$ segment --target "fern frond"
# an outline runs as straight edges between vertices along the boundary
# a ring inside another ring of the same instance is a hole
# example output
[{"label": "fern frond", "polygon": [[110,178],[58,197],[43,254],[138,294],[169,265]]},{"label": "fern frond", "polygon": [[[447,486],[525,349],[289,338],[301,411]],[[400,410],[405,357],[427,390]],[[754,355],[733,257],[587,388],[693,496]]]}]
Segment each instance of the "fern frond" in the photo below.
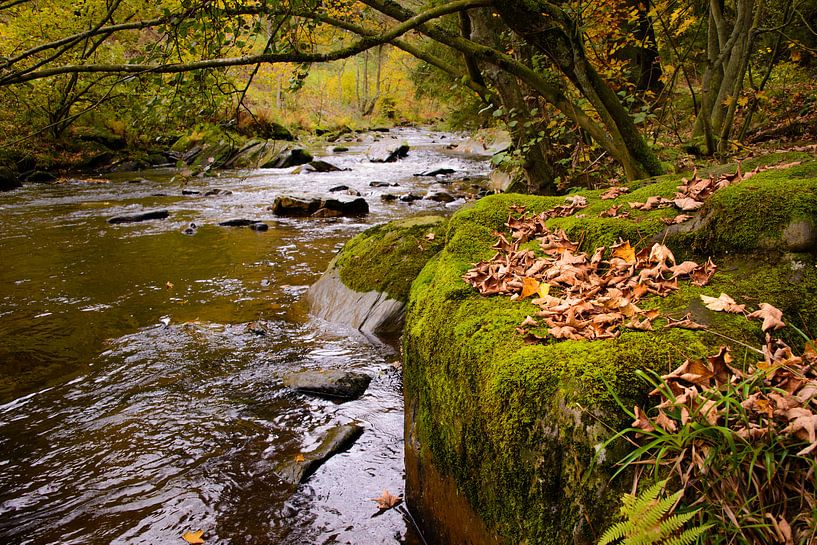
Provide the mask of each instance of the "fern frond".
[{"label": "fern frond", "polygon": [[703,536],[712,525],[709,524],[704,526],[700,526],[688,529],[678,536],[666,540],[662,545],[691,545],[697,542],[699,538]]},{"label": "fern frond", "polygon": [[609,545],[623,538],[632,532],[635,527],[632,520],[630,519],[620,522],[609,528],[605,531],[597,545]]}]

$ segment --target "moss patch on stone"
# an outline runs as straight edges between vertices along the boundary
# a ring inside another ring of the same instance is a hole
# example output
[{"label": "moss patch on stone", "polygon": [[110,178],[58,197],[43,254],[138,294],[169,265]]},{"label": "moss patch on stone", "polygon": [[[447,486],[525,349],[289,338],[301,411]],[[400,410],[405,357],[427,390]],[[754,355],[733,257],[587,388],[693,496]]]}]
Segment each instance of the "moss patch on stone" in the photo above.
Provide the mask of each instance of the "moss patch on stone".
[{"label": "moss patch on stone", "polygon": [[348,288],[361,292],[375,291],[388,293],[389,297],[398,301],[406,302],[411,284],[429,259],[435,255],[444,245],[447,220],[439,216],[421,216],[392,222],[371,228],[357,236],[347,243],[331,265],[339,271],[341,280]]},{"label": "moss patch on stone", "polygon": [[[460,279],[476,261],[491,257],[495,230],[504,231],[511,205],[523,205],[535,213],[562,203],[564,199],[503,195],[486,198],[454,215],[449,224],[445,248],[424,267],[412,286],[404,339],[404,382],[407,395],[407,411],[414,415],[412,435],[442,473],[452,476],[474,509],[505,543],[593,543],[615,507],[623,481],[609,483],[624,444],[612,444],[609,451],[600,451],[603,441],[629,421],[615,402],[611,390],[627,404],[644,403],[650,386],[636,376],[637,369],[666,373],[686,359],[705,356],[724,344],[731,344],[737,365],[754,360],[758,355],[746,347],[760,347],[762,338],[758,322],[705,309],[699,295],[718,295],[722,290],[754,309],[762,301],[783,309],[787,320],[816,335],[817,324],[817,260],[813,254],[735,253],[732,248],[752,249],[759,246],[731,241],[715,247],[730,251],[713,256],[720,269],[709,286],[700,289],[682,282],[679,290],[668,297],[647,299],[641,305],[678,319],[690,312],[695,320],[710,326],[709,332],[662,328],[664,320],[656,320],[656,332],[625,331],[617,340],[548,342],[531,345],[515,330],[527,315],[533,315],[538,309],[527,301],[513,302],[504,297],[484,298]],[[734,237],[751,227],[764,235],[777,236],[775,227],[806,211],[817,188],[797,181],[811,180],[808,165],[783,171],[772,171],[734,186],[735,195],[726,194],[719,200],[728,216],[730,207],[737,207],[736,218],[744,222],[761,222],[759,226],[729,225]],[[662,178],[614,201],[599,201],[597,192],[582,192],[591,201],[582,218],[572,217],[548,221],[550,228],[562,227],[588,251],[625,237],[641,248],[648,244],[665,229],[659,218],[676,212],[664,210],[634,214],[636,220],[598,219],[598,213],[617,202],[644,201],[650,195],[672,196],[680,178],[676,175]],[[790,190],[796,187],[802,191],[784,220],[742,214],[738,192]],[[688,234],[666,239],[673,250],[703,262],[708,255],[695,254]]]}]

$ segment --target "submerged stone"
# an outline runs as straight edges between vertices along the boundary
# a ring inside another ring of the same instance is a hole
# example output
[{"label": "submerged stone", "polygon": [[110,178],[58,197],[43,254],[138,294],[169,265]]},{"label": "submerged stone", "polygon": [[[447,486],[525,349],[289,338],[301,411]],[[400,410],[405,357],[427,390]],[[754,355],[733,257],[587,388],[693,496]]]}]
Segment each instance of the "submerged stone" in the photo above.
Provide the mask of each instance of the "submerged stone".
[{"label": "submerged stone", "polygon": [[168,210],[160,210],[148,211],[134,214],[122,215],[112,217],[107,220],[109,224],[116,224],[133,223],[159,219],[164,219],[168,218],[170,214]]},{"label": "submerged stone", "polygon": [[353,400],[363,395],[369,385],[371,378],[368,374],[338,369],[322,369],[320,370],[309,370],[285,375],[283,379],[284,385],[298,392],[343,400]]},{"label": "submerged stone", "polygon": [[333,456],[349,448],[360,436],[364,431],[361,425],[354,423],[334,427],[328,431],[319,445],[315,450],[302,454],[291,460],[278,464],[275,471],[281,479],[293,485],[297,485],[304,482],[324,463]]}]

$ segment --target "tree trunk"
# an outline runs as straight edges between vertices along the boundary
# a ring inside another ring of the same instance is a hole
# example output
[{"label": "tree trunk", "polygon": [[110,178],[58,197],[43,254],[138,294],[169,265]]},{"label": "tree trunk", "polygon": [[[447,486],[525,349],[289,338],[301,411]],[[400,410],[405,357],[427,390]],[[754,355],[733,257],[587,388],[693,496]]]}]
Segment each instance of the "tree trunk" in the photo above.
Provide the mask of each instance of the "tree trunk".
[{"label": "tree trunk", "polygon": [[[522,0],[509,0],[497,3],[497,10],[505,23],[528,43],[544,53],[593,106],[620,149],[626,154],[620,160],[628,178],[633,179],[643,178],[664,173],[661,165],[616,94],[604,81],[586,58],[583,39],[575,21],[553,4]],[[532,9],[530,4],[537,4],[540,9]]]}]

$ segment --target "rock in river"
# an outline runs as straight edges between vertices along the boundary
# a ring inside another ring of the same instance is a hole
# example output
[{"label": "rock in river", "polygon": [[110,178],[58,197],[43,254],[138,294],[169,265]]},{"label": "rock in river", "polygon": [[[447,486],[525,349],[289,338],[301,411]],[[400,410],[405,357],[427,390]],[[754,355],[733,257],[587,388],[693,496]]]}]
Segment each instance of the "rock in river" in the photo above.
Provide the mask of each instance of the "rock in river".
[{"label": "rock in river", "polygon": [[271,209],[275,215],[282,216],[298,217],[313,216],[320,217],[353,216],[366,215],[369,211],[368,203],[362,198],[346,199],[324,198],[304,196],[280,196],[275,199]]},{"label": "rock in river", "polygon": [[345,450],[351,446],[363,432],[363,428],[359,424],[352,423],[335,427],[329,430],[320,444],[315,450],[301,454],[291,460],[278,464],[275,471],[283,480],[291,484],[296,485],[304,482],[325,462],[332,456]]},{"label": "rock in river", "polygon": [[456,170],[448,168],[439,168],[437,169],[431,170],[420,173],[414,174],[415,177],[430,177],[443,176],[450,175],[456,173]]},{"label": "rock in river", "polygon": [[337,369],[323,369],[319,370],[310,370],[289,374],[284,377],[283,381],[286,386],[300,392],[326,397],[350,400],[360,397],[366,390],[371,380],[370,376],[364,373],[348,371]]},{"label": "rock in river", "polygon": [[112,217],[107,220],[109,224],[113,224],[134,223],[157,219],[165,219],[169,217],[169,210],[159,210],[147,211],[135,214],[121,215]]},{"label": "rock in river", "polygon": [[18,179],[15,173],[9,168],[0,166],[0,191],[6,191],[18,188],[22,185]]},{"label": "rock in river", "polygon": [[387,163],[394,162],[407,156],[410,148],[407,144],[394,142],[385,141],[374,145],[368,150],[367,154],[371,162],[380,163]]},{"label": "rock in river", "polygon": [[260,220],[238,219],[232,219],[224,221],[218,223],[219,226],[234,227],[245,227],[250,226],[261,223]]}]

